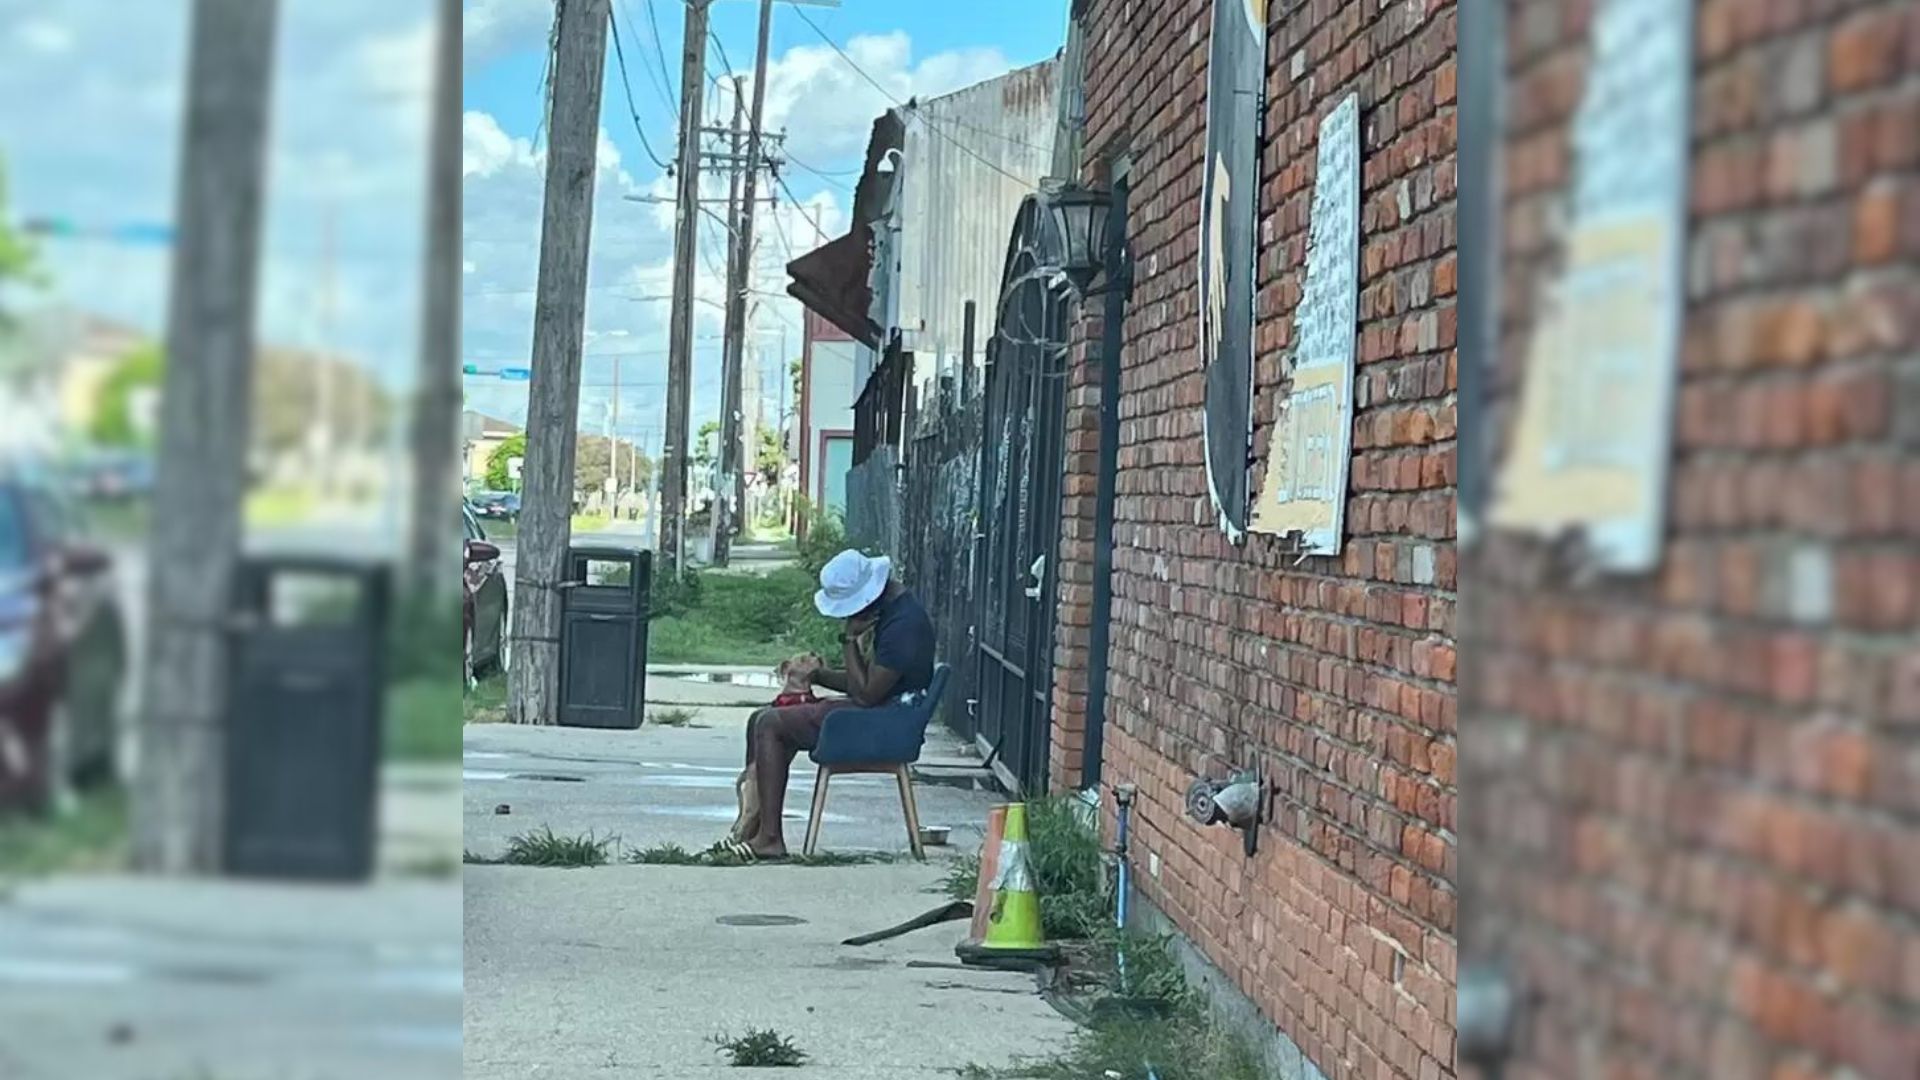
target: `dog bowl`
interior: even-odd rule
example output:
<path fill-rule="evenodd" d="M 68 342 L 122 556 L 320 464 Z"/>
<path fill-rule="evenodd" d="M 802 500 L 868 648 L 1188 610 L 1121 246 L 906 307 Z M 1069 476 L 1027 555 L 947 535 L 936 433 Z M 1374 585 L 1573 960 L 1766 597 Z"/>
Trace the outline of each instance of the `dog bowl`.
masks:
<path fill-rule="evenodd" d="M 946 846 L 950 833 L 950 827 L 944 826 L 922 826 L 919 831 L 921 843 L 926 846 Z"/>

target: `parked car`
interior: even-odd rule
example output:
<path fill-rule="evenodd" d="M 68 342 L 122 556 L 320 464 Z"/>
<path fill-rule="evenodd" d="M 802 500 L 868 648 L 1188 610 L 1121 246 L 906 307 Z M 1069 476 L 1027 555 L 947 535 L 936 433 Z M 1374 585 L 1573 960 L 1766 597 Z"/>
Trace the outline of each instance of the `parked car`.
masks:
<path fill-rule="evenodd" d="M 499 546 L 488 540 L 479 518 L 471 506 L 463 506 L 463 652 L 468 679 L 486 672 L 505 669 L 508 657 L 509 602 L 507 585 Z"/>
<path fill-rule="evenodd" d="M 472 505 L 477 515 L 483 518 L 503 520 L 517 518 L 521 506 L 520 495 L 509 492 L 484 492 L 474 498 Z"/>
<path fill-rule="evenodd" d="M 49 479 L 15 471 L 0 473 L 0 809 L 47 809 L 74 786 L 116 781 L 120 708 L 127 653 L 123 619 L 113 584 L 110 554 L 86 535 L 80 516 Z"/>

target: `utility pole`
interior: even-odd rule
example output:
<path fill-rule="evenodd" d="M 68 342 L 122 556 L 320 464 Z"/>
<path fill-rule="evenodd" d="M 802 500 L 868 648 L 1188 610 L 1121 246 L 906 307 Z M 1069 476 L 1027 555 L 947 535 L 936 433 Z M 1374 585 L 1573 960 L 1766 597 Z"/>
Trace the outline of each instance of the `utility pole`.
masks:
<path fill-rule="evenodd" d="M 610 426 L 608 450 L 609 456 L 609 477 L 613 481 L 610 493 L 613 503 L 611 516 L 618 521 L 619 482 L 618 457 L 617 449 L 619 437 L 619 380 L 620 358 L 616 356 L 611 359 L 613 364 L 610 409 Z"/>
<path fill-rule="evenodd" d="M 741 415 L 741 377 L 748 285 L 752 267 L 755 205 L 761 160 L 766 76 L 773 0 L 761 0 L 752 105 L 739 220 L 733 237 L 738 274 L 727 298 L 727 340 L 725 344 L 726 376 L 724 380 L 720 458 L 721 484 L 715 503 L 715 563 L 726 566 L 732 533 L 737 529 L 738 489 L 742 478 Z"/>
<path fill-rule="evenodd" d="M 514 596 L 509 696 L 509 716 L 516 723 L 549 724 L 556 720 L 560 624 L 560 584 L 567 575 L 588 264 L 599 124 L 610 0 L 556 0 L 557 45 L 552 66 L 548 150 L 522 489 L 524 496 Z"/>
<path fill-rule="evenodd" d="M 709 0 L 686 0 L 679 142 L 675 248 L 669 338 L 669 367 L 666 421 L 659 475 L 660 495 L 659 550 L 663 573 L 679 576 L 685 564 L 685 509 L 687 491 L 695 260 L 699 222 L 699 176 L 701 121 Z"/>
<path fill-rule="evenodd" d="M 194 0 L 191 18 L 189 68 L 166 339 L 168 357 L 162 390 L 153 518 L 149 546 L 147 644 L 143 660 L 138 769 L 134 778 L 132 857 L 137 870 L 165 874 L 214 873 L 221 869 L 225 813 L 223 780 L 232 592 L 240 553 L 252 378 L 259 247 L 277 10 L 277 0 Z"/>
<path fill-rule="evenodd" d="M 453 565 L 460 470 L 459 426 L 463 392 L 458 353 L 460 337 L 461 228 L 462 17 L 461 0 L 438 0 L 436 61 L 429 161 L 427 260 L 424 275 L 420 362 L 412 431 L 413 487 L 405 572 L 411 592 L 433 598 L 449 597 L 458 575 Z"/>
<path fill-rule="evenodd" d="M 729 451 L 737 432 L 736 416 L 740 367 L 736 342 L 740 340 L 738 317 L 732 297 L 745 289 L 745 272 L 735 240 L 741 228 L 741 173 L 739 160 L 745 116 L 744 77 L 736 76 L 734 83 L 734 112 L 730 140 L 727 219 L 726 304 L 724 317 L 720 449 L 716 462 L 715 499 L 710 515 L 710 547 L 714 566 L 728 566 L 730 558 L 730 513 L 726 504 L 731 493 L 728 481 Z"/>

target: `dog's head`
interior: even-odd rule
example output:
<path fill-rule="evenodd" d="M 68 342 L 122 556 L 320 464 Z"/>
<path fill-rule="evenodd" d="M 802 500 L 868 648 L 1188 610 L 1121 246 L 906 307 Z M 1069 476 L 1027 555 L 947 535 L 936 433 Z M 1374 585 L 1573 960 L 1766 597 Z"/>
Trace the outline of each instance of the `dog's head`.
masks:
<path fill-rule="evenodd" d="M 810 654 L 805 654 L 785 660 L 777 667 L 776 672 L 782 683 L 782 694 L 799 694 L 808 692 L 811 687 L 810 675 L 812 668 L 818 664 L 818 658 Z"/>

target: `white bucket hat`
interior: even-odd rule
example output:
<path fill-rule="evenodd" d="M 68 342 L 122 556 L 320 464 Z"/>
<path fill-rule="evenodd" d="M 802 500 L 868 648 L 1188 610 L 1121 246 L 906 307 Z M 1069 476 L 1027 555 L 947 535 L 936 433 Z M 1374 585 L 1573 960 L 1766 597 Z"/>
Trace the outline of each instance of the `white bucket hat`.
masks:
<path fill-rule="evenodd" d="M 821 587 L 814 595 L 816 606 L 821 614 L 831 618 L 849 618 L 863 610 L 880 597 L 889 580 L 891 564 L 887 556 L 869 557 L 849 548 L 835 556 L 822 569 L 819 576 Z"/>

